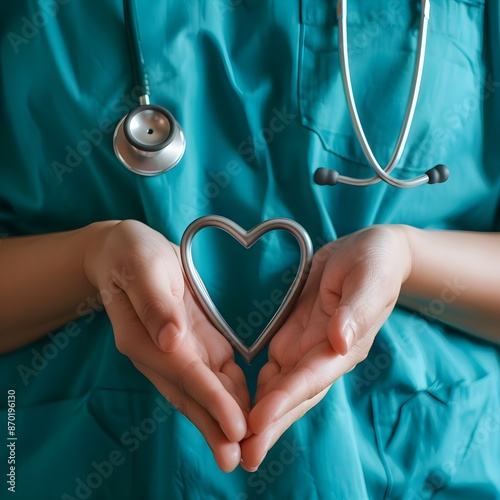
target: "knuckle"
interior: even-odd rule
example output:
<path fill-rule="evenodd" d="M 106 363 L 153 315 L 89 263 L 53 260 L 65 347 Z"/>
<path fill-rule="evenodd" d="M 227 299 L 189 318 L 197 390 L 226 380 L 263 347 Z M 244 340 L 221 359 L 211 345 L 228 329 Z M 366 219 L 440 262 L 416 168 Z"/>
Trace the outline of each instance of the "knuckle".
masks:
<path fill-rule="evenodd" d="M 185 344 L 186 339 L 185 338 L 184 332 L 175 328 L 168 328 L 168 324 L 161 330 L 167 332 L 167 338 L 164 345 L 162 345 L 162 350 L 167 354 L 173 354 L 180 351 Z"/>
<path fill-rule="evenodd" d="M 186 393 L 186 385 L 183 374 L 177 371 L 176 371 L 171 375 L 170 380 L 170 382 L 182 393 Z"/>
<path fill-rule="evenodd" d="M 297 370 L 297 374 L 304 381 L 304 385 L 307 385 L 309 394 L 309 398 L 311 398 L 318 394 L 322 391 L 332 383 L 330 374 L 318 373 L 308 367 L 303 367 Z"/>
<path fill-rule="evenodd" d="M 164 302 L 160 297 L 154 294 L 149 294 L 147 298 L 143 303 L 141 308 L 141 312 L 142 320 L 145 326 L 149 329 L 153 327 L 159 328 L 159 318 L 161 318 L 165 307 Z"/>

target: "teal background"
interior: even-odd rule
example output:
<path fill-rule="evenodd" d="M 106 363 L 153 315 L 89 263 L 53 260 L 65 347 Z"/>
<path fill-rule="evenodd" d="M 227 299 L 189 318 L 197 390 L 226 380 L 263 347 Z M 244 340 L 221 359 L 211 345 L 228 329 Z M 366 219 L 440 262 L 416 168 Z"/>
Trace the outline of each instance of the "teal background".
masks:
<path fill-rule="evenodd" d="M 316 247 L 374 223 L 408 224 L 425 229 L 499 230 L 500 15 L 497 0 L 434 0 L 421 95 L 407 149 L 395 175 L 407 179 L 443 162 L 450 166 L 451 178 L 446 184 L 401 191 L 382 183 L 367 188 L 315 186 L 311 178 L 320 165 L 357 177 L 371 176 L 352 129 L 341 83 L 334 0 L 183 0 L 138 2 L 143 45 L 154 102 L 171 110 L 183 128 L 189 147 L 178 167 L 160 177 L 142 178 L 124 169 L 113 155 L 112 134 L 115 125 L 136 103 L 120 0 L 70 0 L 63 4 L 22 0 L 0 4 L 0 234 L 13 236 L 73 229 L 102 219 L 140 219 L 178 244 L 186 226 L 200 215 L 225 215 L 247 229 L 271 217 L 290 217 L 306 227 Z M 288 430 L 271 451 L 256 476 L 239 469 L 228 475 L 219 471 L 201 435 L 183 416 L 168 408 L 151 385 L 115 347 L 111 326 L 104 312 L 80 317 L 66 334 L 63 327 L 30 346 L 1 357 L 0 422 L 6 423 L 7 388 L 17 390 L 17 499 L 228 499 L 499 498 L 500 405 L 498 348 L 398 307 L 380 332 L 368 359 L 336 383 L 322 402 Z M 399 130 L 410 89 L 418 33 L 420 1 L 349 1 L 349 21 L 354 92 L 367 135 L 381 164 L 388 161 Z M 217 303 L 234 321 L 253 312 L 252 301 L 267 300 L 298 255 L 294 241 L 276 237 L 248 253 L 235 249 L 234 242 L 206 231 L 195 246 L 195 259 Z M 99 476 L 93 463 L 109 461 L 112 453 L 119 465 Z M 265 353 L 244 371 L 253 387 Z M 58 5 L 58 13 L 39 17 L 46 5 Z M 7 466 L 7 450 L 2 446 L 0 470 Z M 131 437 L 136 425 L 142 437 Z M 96 487 L 80 487 L 79 479 Z M 0 497 L 8 497 L 4 483 Z"/>

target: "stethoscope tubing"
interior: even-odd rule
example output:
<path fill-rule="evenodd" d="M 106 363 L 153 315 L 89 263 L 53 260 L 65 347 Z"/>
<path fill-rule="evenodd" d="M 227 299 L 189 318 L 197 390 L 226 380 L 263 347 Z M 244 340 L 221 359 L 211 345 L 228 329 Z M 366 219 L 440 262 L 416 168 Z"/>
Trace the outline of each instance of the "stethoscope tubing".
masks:
<path fill-rule="evenodd" d="M 383 180 L 393 186 L 401 188 L 409 188 L 418 186 L 429 182 L 429 176 L 425 174 L 410 180 L 399 180 L 389 175 L 400 161 L 405 148 L 414 118 L 415 111 L 420 91 L 425 60 L 427 41 L 428 24 L 430 17 L 430 0 L 421 0 L 422 6 L 418 47 L 411 90 L 405 115 L 398 139 L 391 158 L 386 167 L 382 168 L 375 157 L 369 144 L 359 117 L 352 87 L 348 50 L 347 7 L 347 0 L 339 0 L 337 6 L 337 13 L 339 28 L 340 47 L 339 47 L 341 70 L 347 103 L 355 132 L 365 156 L 377 176 L 361 179 L 338 175 L 338 182 L 344 183 L 356 186 L 368 186 Z"/>
<path fill-rule="evenodd" d="M 114 147 L 117 156 L 127 169 L 141 175 L 158 175 L 171 169 L 179 162 L 185 151 L 185 139 L 180 126 L 175 120 L 172 114 L 164 108 L 150 105 L 150 88 L 142 48 L 137 10 L 135 0 L 123 0 L 125 21 L 136 85 L 143 90 L 139 100 L 140 107 L 118 124 L 114 137 Z M 421 14 L 417 53 L 409 98 L 403 122 L 390 161 L 383 169 L 378 162 L 367 140 L 358 112 L 352 86 L 348 49 L 347 0 L 338 0 L 337 7 L 340 64 L 343 83 L 348 108 L 354 130 L 367 161 L 375 173 L 373 177 L 362 179 L 341 175 L 338 171 L 322 168 L 317 170 L 314 177 L 315 182 L 320 185 L 333 185 L 340 183 L 356 186 L 369 186 L 381 181 L 398 188 L 411 188 L 427 183 L 431 184 L 445 182 L 450 173 L 445 165 L 438 165 L 420 176 L 406 180 L 394 178 L 390 174 L 402 158 L 413 122 L 421 87 L 427 44 L 427 36 L 431 5 L 429 0 L 421 0 Z M 151 139 L 133 135 L 131 128 L 134 117 L 137 130 L 152 135 Z M 153 112 L 153 119 L 155 124 L 169 122 L 170 130 L 149 126 Z M 157 135 L 164 132 L 164 137 Z"/>
<path fill-rule="evenodd" d="M 149 80 L 146 69 L 142 46 L 142 42 L 140 33 L 136 1 L 134 0 L 123 0 L 124 12 L 124 19 L 127 29 L 127 33 L 129 46 L 133 68 L 135 84 L 138 88 L 142 89 L 143 96 L 148 96 L 139 103 L 145 105 L 149 104 L 150 89 Z"/>

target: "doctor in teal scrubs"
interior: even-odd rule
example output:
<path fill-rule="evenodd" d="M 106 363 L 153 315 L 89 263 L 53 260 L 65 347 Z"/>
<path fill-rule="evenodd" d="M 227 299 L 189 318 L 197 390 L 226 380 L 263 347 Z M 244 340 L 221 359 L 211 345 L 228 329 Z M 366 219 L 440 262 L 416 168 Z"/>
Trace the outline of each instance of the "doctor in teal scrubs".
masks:
<path fill-rule="evenodd" d="M 181 124 L 187 141 L 186 155 L 174 169 L 160 176 L 142 177 L 124 168 L 114 154 L 112 136 L 117 122 L 138 104 L 120 0 L 23 0 L 0 5 L 0 313 L 2 454 L 2 498 L 35 499 L 234 499 L 497 498 L 500 494 L 500 314 L 500 167 L 500 61 L 499 6 L 495 0 L 433 0 L 422 86 L 408 145 L 394 175 L 407 180 L 442 162 L 450 167 L 448 182 L 404 190 L 381 183 L 368 187 L 315 185 L 312 177 L 319 166 L 361 179 L 371 175 L 350 120 L 340 73 L 335 0 L 137 0 L 142 45 L 154 103 L 169 109 Z M 278 216 L 293 219 L 307 229 L 317 251 L 306 287 L 283 327 L 252 364 L 246 365 L 204 315 L 183 278 L 177 247 L 188 224 L 208 213 L 228 217 L 246 229 Z M 392 154 L 410 91 L 419 31 L 420 1 L 351 1 L 348 20 L 353 90 L 368 140 L 380 163 L 386 164 Z M 195 237 L 194 260 L 217 306 L 243 340 L 250 345 L 264 327 L 292 281 L 300 254 L 294 239 L 277 231 L 247 251 L 219 231 L 207 228 Z"/>

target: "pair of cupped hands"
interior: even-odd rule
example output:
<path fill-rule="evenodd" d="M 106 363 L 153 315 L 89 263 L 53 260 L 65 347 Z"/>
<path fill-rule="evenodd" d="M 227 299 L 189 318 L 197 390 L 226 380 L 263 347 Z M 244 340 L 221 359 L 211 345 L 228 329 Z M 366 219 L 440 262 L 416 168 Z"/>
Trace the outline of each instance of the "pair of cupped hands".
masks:
<path fill-rule="evenodd" d="M 90 282 L 100 291 L 113 289 L 105 306 L 113 327 L 117 347 L 156 387 L 166 399 L 189 419 L 204 436 L 221 470 L 228 472 L 240 465 L 249 472 L 256 471 L 270 449 L 285 431 L 323 398 L 336 380 L 366 358 L 376 335 L 396 304 L 402 284 L 410 274 L 412 266 L 411 253 L 403 226 L 373 226 L 330 243 L 317 252 L 304 289 L 292 312 L 269 344 L 268 360 L 259 373 L 255 403 L 252 407 L 244 373 L 235 362 L 233 348 L 207 318 L 192 294 L 183 276 L 178 248 L 159 233 L 138 221 L 124 221 L 115 225 L 85 251 L 84 269 Z"/>

